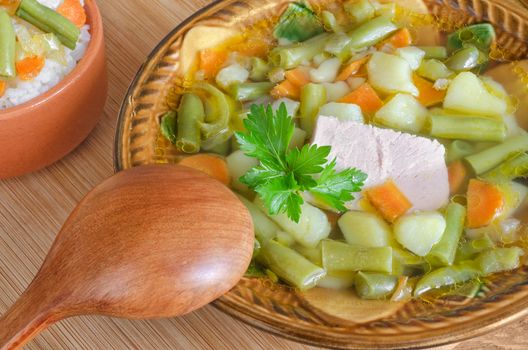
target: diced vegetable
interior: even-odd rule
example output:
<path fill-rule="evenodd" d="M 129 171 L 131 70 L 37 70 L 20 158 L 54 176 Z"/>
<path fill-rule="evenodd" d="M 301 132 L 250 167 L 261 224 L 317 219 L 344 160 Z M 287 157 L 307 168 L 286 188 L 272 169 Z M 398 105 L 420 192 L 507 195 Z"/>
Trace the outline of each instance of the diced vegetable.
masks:
<path fill-rule="evenodd" d="M 383 106 L 383 102 L 379 96 L 373 88 L 368 83 L 364 83 L 358 88 L 342 98 L 338 100 L 338 102 L 347 103 L 358 105 L 361 109 L 363 113 L 371 114 L 376 112 Z"/>
<path fill-rule="evenodd" d="M 408 28 L 401 28 L 392 35 L 387 39 L 387 42 L 395 48 L 404 48 L 410 46 L 412 43 L 412 37 L 410 32 Z M 418 68 L 417 66 L 416 68 L 412 68 L 414 69 Z"/>
<path fill-rule="evenodd" d="M 295 240 L 289 233 L 279 230 L 277 233 L 275 240 L 279 243 L 285 246 L 289 247 L 295 244 Z"/>
<path fill-rule="evenodd" d="M 380 247 L 389 246 L 391 235 L 391 230 L 388 224 L 375 214 L 366 212 L 354 211 L 349 211 L 339 218 L 338 223 L 339 227 L 345 238 L 346 242 L 352 245 L 357 245 L 367 247 Z"/>
<path fill-rule="evenodd" d="M 488 53 L 492 44 L 495 40 L 496 36 L 495 31 L 492 25 L 488 23 L 480 23 L 477 24 L 466 26 L 453 33 L 448 36 L 447 46 L 450 51 L 455 51 L 463 48 L 469 45 L 475 45 L 481 52 Z"/>
<path fill-rule="evenodd" d="M 179 164 L 201 171 L 212 177 L 226 185 L 229 185 L 230 181 L 230 174 L 225 160 L 221 157 L 216 155 L 208 154 L 198 154 L 189 156 L 182 159 Z"/>
<path fill-rule="evenodd" d="M 370 57 L 369 56 L 365 56 L 361 58 L 353 61 L 349 63 L 344 67 L 336 78 L 337 81 L 342 81 L 346 80 L 350 77 L 357 73 L 364 64 L 368 61 Z"/>
<path fill-rule="evenodd" d="M 163 136 L 173 144 L 175 144 L 177 139 L 177 116 L 174 111 L 170 111 L 166 113 L 161 117 L 160 127 L 160 131 Z"/>
<path fill-rule="evenodd" d="M 422 273 L 428 269 L 429 269 L 429 266 L 425 259 L 414 254 L 405 249 L 401 249 L 393 246 L 393 275 L 404 275 L 411 276 L 417 273 Z"/>
<path fill-rule="evenodd" d="M 0 76 L 7 77 L 14 77 L 16 73 L 15 63 L 16 47 L 16 37 L 14 28 L 10 17 L 6 11 L 0 8 Z M 5 90 L 5 84 L 4 87 Z"/>
<path fill-rule="evenodd" d="M 387 273 L 392 273 L 392 247 L 368 247 L 354 246 L 341 242 L 330 240 L 324 240 L 322 243 L 322 255 L 323 267 L 328 271 L 367 271 Z"/>
<path fill-rule="evenodd" d="M 44 57 L 40 56 L 33 56 L 31 57 L 27 57 L 21 60 L 17 61 L 15 65 L 16 69 L 17 76 L 19 79 L 27 81 L 32 80 L 38 76 L 45 65 L 45 61 Z"/>
<path fill-rule="evenodd" d="M 524 251 L 518 247 L 511 247 L 509 248 L 497 248 L 489 250 L 480 254 L 475 261 L 477 266 L 483 275 L 486 276 L 498 272 L 513 270 L 520 266 L 520 257 L 524 255 Z"/>
<path fill-rule="evenodd" d="M 289 147 L 291 149 L 299 148 L 299 149 L 305 144 L 306 136 L 307 138 L 307 133 L 303 130 L 297 127 L 295 127 Z"/>
<path fill-rule="evenodd" d="M 251 169 L 259 164 L 258 159 L 245 155 L 243 151 L 237 150 L 229 155 L 226 159 L 227 165 L 230 173 L 232 177 L 231 180 L 231 185 L 235 190 L 239 190 L 243 193 L 248 193 L 249 189 L 246 184 L 241 183 L 239 179 Z"/>
<path fill-rule="evenodd" d="M 79 0 L 64 0 L 62 4 L 57 8 L 57 12 L 74 24 L 79 28 L 83 27 L 86 23 L 87 16 L 83 6 Z"/>
<path fill-rule="evenodd" d="M 441 265 L 446 266 L 454 263 L 458 245 L 463 232 L 466 213 L 466 208 L 460 204 L 454 203 L 450 203 L 447 207 L 445 215 L 446 219 L 446 228 L 440 241 L 434 245 L 428 256 L 428 260 L 433 262 L 434 265 Z"/>
<path fill-rule="evenodd" d="M 468 171 L 465 164 L 462 161 L 458 160 L 451 163 L 448 167 L 448 176 L 450 191 L 451 194 L 455 194 L 459 193 L 467 182 L 468 176 Z"/>
<path fill-rule="evenodd" d="M 430 112 L 431 136 L 440 138 L 479 141 L 499 142 L 504 140 L 506 136 L 506 129 L 504 123 L 500 120 L 492 119 L 488 117 L 482 117 L 448 113 L 439 109 L 435 109 Z"/>
<path fill-rule="evenodd" d="M 310 71 L 308 68 L 304 67 L 298 67 L 298 68 L 286 71 L 285 74 L 285 78 L 291 82 L 294 85 L 300 88 L 311 82 L 310 77 Z"/>
<path fill-rule="evenodd" d="M 412 96 L 408 94 L 402 94 L 400 93 L 395 96 L 380 109 L 376 113 L 374 117 L 374 122 L 399 130 L 414 133 L 418 133 L 422 130 L 427 118 L 428 113 L 427 109 L 423 106 Z"/>
<path fill-rule="evenodd" d="M 251 64 L 251 68 L 249 78 L 253 81 L 259 82 L 264 81 L 265 81 L 270 70 L 270 67 L 267 62 L 262 59 L 257 57 L 253 57 L 250 62 Z"/>
<path fill-rule="evenodd" d="M 343 31 L 343 30 L 337 21 L 336 17 L 335 16 L 332 12 L 326 10 L 322 11 L 321 16 L 323 22 L 324 28 L 335 33 L 338 33 Z"/>
<path fill-rule="evenodd" d="M 270 240 L 275 238 L 277 234 L 280 230 L 279 226 L 273 221 L 256 205 L 243 196 L 239 195 L 237 196 L 246 207 L 250 213 L 253 221 L 256 239 L 263 244 Z"/>
<path fill-rule="evenodd" d="M 495 183 L 507 182 L 519 177 L 524 177 L 528 176 L 528 154 L 523 152 L 515 155 L 501 164 L 497 167 L 484 174 L 483 177 L 485 179 Z"/>
<path fill-rule="evenodd" d="M 412 71 L 410 66 L 406 60 L 400 57 L 380 52 L 375 52 L 367 64 L 368 75 L 370 84 L 377 90 L 387 94 L 400 93 L 398 92 L 408 93 L 415 96 L 418 96 L 419 92 L 412 80 Z"/>
<path fill-rule="evenodd" d="M 488 225 L 494 220 L 496 216 L 500 214 L 503 209 L 504 203 L 503 195 L 497 186 L 477 179 L 471 179 L 469 183 L 467 195 L 467 203 L 468 207 L 467 212 L 467 226 L 470 228 L 476 228 Z"/>
<path fill-rule="evenodd" d="M 327 273 L 325 277 L 320 280 L 317 285 L 318 287 L 330 289 L 334 289 L 338 290 L 353 287 L 356 274 L 354 272 L 346 271 L 335 271 Z"/>
<path fill-rule="evenodd" d="M 216 77 L 216 82 L 222 89 L 227 90 L 232 84 L 239 83 L 244 83 L 249 77 L 249 72 L 244 67 L 237 63 L 235 63 L 221 69 L 218 73 Z"/>
<path fill-rule="evenodd" d="M 346 103 L 340 103 L 333 102 L 325 104 L 321 107 L 318 114 L 326 116 L 332 116 L 342 121 L 355 121 L 359 123 L 364 123 L 364 119 L 360 107 L 354 104 Z"/>
<path fill-rule="evenodd" d="M 440 213 L 436 212 L 418 212 L 400 217 L 394 224 L 394 233 L 397 241 L 409 250 L 419 256 L 426 256 L 431 250 L 433 246 L 441 240 L 446 227 L 446 221 Z"/>
<path fill-rule="evenodd" d="M 397 276 L 384 275 L 386 274 L 372 273 L 358 272 L 354 281 L 355 289 L 359 297 L 363 299 L 381 299 L 386 298 L 392 294 L 396 287 L 398 280 Z"/>
<path fill-rule="evenodd" d="M 447 148 L 447 156 L 446 160 L 448 164 L 465 157 L 475 153 L 476 149 L 473 144 L 465 141 L 459 140 L 454 140 Z"/>
<path fill-rule="evenodd" d="M 274 48 L 270 53 L 270 60 L 275 66 L 279 66 L 285 69 L 291 69 L 296 67 L 306 61 L 310 61 L 313 57 L 322 52 L 330 35 L 323 33 L 300 44 L 293 45 Z"/>
<path fill-rule="evenodd" d="M 365 191 L 366 197 L 369 201 L 380 213 L 387 221 L 392 223 L 401 216 L 405 214 L 412 206 L 412 204 L 391 179 L 383 184 L 378 186 L 372 187 Z"/>
<path fill-rule="evenodd" d="M 420 66 L 423 59 L 425 55 L 425 52 L 418 48 L 413 46 L 408 46 L 404 47 L 401 47 L 396 50 L 396 54 L 406 60 L 409 64 L 412 70 L 417 70 Z"/>
<path fill-rule="evenodd" d="M 322 243 L 321 243 L 317 245 L 317 246 L 309 248 L 299 244 L 294 245 L 293 248 L 302 255 L 310 261 L 316 265 L 322 267 Z"/>
<path fill-rule="evenodd" d="M 301 103 L 300 108 L 301 120 L 300 120 L 302 129 L 307 132 L 308 136 L 311 136 L 315 125 L 317 116 L 320 108 L 326 103 L 326 90 L 324 85 L 311 83 L 303 87 L 301 91 Z"/>
<path fill-rule="evenodd" d="M 455 52 L 445 63 L 448 68 L 455 71 L 467 71 L 472 69 L 476 67 L 480 64 L 480 52 L 476 47 L 472 46 L 468 46 Z"/>
<path fill-rule="evenodd" d="M 7 88 L 7 83 L 5 81 L 1 80 L 0 81 L 0 96 L 1 98 L 4 94 Z"/>
<path fill-rule="evenodd" d="M 474 73 L 468 72 L 462 72 L 454 79 L 449 86 L 444 103 L 444 108 L 459 111 L 464 113 L 495 117 L 499 117 L 507 113 L 507 102 L 489 92 L 484 84 Z"/>
<path fill-rule="evenodd" d="M 325 270 L 312 263 L 294 250 L 284 246 L 272 240 L 262 244 L 261 250 L 256 259 L 266 266 L 278 276 L 285 281 L 302 290 L 308 289 L 314 287 L 320 279 L 324 277 L 326 273 Z"/>
<path fill-rule="evenodd" d="M 342 54 L 345 52 L 356 51 L 375 44 L 382 40 L 392 33 L 399 29 L 389 18 L 383 16 L 379 16 L 362 24 L 348 33 L 348 41 L 344 49 L 338 53 Z"/>
<path fill-rule="evenodd" d="M 239 101 L 243 102 L 252 101 L 267 95 L 271 91 L 274 86 L 274 84 L 270 82 L 257 82 L 255 83 L 235 83 L 229 87 L 229 91 L 232 97 Z"/>
<path fill-rule="evenodd" d="M 494 168 L 513 155 L 528 151 L 528 137 L 527 133 L 522 135 L 516 136 L 506 140 L 502 143 L 475 154 L 466 157 L 466 159 L 472 167 L 476 174 L 479 175 Z"/>
<path fill-rule="evenodd" d="M 309 74 L 312 82 L 319 83 L 324 83 L 333 82 L 336 78 L 338 73 L 341 66 L 341 61 L 337 58 L 330 58 L 320 64 L 318 68 L 311 69 Z"/>
<path fill-rule="evenodd" d="M 176 146 L 180 151 L 187 153 L 197 153 L 200 149 L 201 144 L 200 125 L 204 121 L 205 113 L 203 104 L 200 98 L 196 94 L 188 93 L 182 96 L 178 110 Z"/>
<path fill-rule="evenodd" d="M 421 64 L 416 73 L 421 76 L 430 80 L 435 81 L 439 79 L 443 79 L 448 78 L 454 74 L 444 63 L 438 60 L 434 59 L 424 59 Z"/>
<path fill-rule="evenodd" d="M 216 76 L 228 58 L 228 54 L 227 50 L 221 49 L 205 49 L 200 51 L 200 62 L 199 66 L 201 71 L 203 72 L 206 79 L 212 78 Z"/>
<path fill-rule="evenodd" d="M 445 59 L 449 56 L 448 55 L 446 47 L 442 46 L 419 46 L 419 47 L 425 54 L 424 58 L 427 59 L 437 59 L 441 60 Z"/>
<path fill-rule="evenodd" d="M 458 247 L 455 260 L 457 263 L 463 261 L 475 258 L 476 255 L 491 248 L 495 248 L 495 244 L 486 234 L 481 237 L 477 238 L 473 238 L 470 240 L 461 241 Z M 466 237 L 467 235 L 469 230 L 466 230 Z"/>
<path fill-rule="evenodd" d="M 419 92 L 418 100 L 422 105 L 426 107 L 430 107 L 443 102 L 445 98 L 446 94 L 446 90 L 439 90 L 435 88 L 435 84 L 415 74 L 413 77 L 413 81 Z"/>
<path fill-rule="evenodd" d="M 324 32 L 324 29 L 322 23 L 314 12 L 307 4 L 299 2 L 292 2 L 281 16 L 278 23 L 275 28 L 274 33 L 275 38 L 280 39 L 282 38 L 294 42 L 304 41 Z"/>
<path fill-rule="evenodd" d="M 276 86 L 272 89 L 271 94 L 274 98 L 285 98 L 297 100 L 300 98 L 300 93 L 301 91 L 299 87 L 288 80 L 283 80 L 280 84 Z"/>
<path fill-rule="evenodd" d="M 295 118 L 296 117 L 300 107 L 300 102 L 286 98 L 280 98 L 273 102 L 272 107 L 272 108 L 275 113 L 279 109 L 280 105 L 284 103 L 285 106 L 289 117 Z"/>
<path fill-rule="evenodd" d="M 366 21 L 374 17 L 375 13 L 375 8 L 373 4 L 368 0 L 348 0 L 343 5 L 346 12 L 349 18 L 355 23 L 361 23 Z"/>
<path fill-rule="evenodd" d="M 343 81 L 338 81 L 334 83 L 323 83 L 324 86 L 326 90 L 327 100 L 329 102 L 335 102 L 339 100 L 348 94 L 351 90 L 347 83 Z"/>
<path fill-rule="evenodd" d="M 417 284 L 414 291 L 414 296 L 418 296 L 428 291 L 442 287 L 465 282 L 478 277 L 480 273 L 479 269 L 471 262 L 461 262 L 460 264 L 437 269 L 427 274 L 420 279 Z"/>

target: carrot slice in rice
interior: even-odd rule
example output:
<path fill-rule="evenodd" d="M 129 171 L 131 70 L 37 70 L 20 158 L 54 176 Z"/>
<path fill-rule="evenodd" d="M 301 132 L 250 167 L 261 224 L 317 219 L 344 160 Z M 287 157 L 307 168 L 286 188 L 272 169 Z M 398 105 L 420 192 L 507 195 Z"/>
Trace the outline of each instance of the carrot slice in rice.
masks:
<path fill-rule="evenodd" d="M 40 56 L 30 56 L 32 57 L 27 57 L 19 61 L 15 63 L 17 75 L 21 80 L 27 81 L 32 80 L 38 76 L 44 66 L 45 62 L 44 58 Z"/>
<path fill-rule="evenodd" d="M 57 8 L 57 12 L 66 18 L 78 27 L 81 28 L 86 24 L 86 13 L 84 8 L 81 4 L 79 0 L 64 0 L 64 2 Z"/>

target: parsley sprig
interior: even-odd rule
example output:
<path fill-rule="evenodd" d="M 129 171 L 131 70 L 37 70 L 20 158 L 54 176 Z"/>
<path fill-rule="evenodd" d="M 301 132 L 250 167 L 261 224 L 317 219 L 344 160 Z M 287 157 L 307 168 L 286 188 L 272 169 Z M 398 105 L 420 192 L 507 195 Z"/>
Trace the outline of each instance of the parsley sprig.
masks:
<path fill-rule="evenodd" d="M 239 132 L 235 134 L 241 149 L 246 155 L 256 158 L 260 161 L 259 165 L 253 168 L 240 178 L 240 181 L 256 191 L 260 196 L 271 215 L 285 212 L 292 221 L 298 222 L 301 214 L 301 207 L 304 202 L 301 192 L 308 191 L 319 201 L 340 211 L 346 211 L 344 203 L 353 199 L 352 193 L 360 191 L 367 177 L 366 174 L 355 168 L 336 172 L 335 168 L 336 164 L 335 160 L 328 162 L 327 158 L 331 150 L 330 146 L 305 145 L 300 149 L 288 149 L 294 130 L 295 126 L 292 118 L 288 116 L 285 104 L 283 102 L 275 114 L 270 106 L 258 105 L 252 105 L 248 117 L 244 120 L 245 132 Z"/>

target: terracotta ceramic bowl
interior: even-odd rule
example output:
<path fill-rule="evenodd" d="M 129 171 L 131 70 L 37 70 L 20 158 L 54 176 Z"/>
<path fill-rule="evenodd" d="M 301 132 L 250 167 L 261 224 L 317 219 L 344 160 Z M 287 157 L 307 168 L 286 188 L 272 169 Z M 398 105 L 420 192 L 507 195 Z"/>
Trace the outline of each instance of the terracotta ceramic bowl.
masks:
<path fill-rule="evenodd" d="M 0 110 L 0 150 L 0 179 L 21 175 L 44 167 L 53 163 L 67 154 L 82 142 L 96 125 L 102 113 L 107 94 L 107 79 L 102 19 L 98 8 L 94 0 L 86 0 L 87 19 L 90 26 L 91 40 L 84 56 L 72 72 L 68 75 L 58 84 L 47 92 L 23 104 L 4 110 Z"/>
<path fill-rule="evenodd" d="M 254 326 L 291 339 L 321 346 L 348 349 L 400 349 L 420 348 L 463 340 L 491 330 L 510 321 L 528 314 L 528 267 L 501 274 L 488 279 L 476 298 L 444 297 L 427 301 L 417 300 L 404 304 L 381 301 L 361 301 L 350 292 L 338 292 L 316 288 L 305 293 L 274 283 L 267 279 L 243 278 L 232 291 L 215 302 L 218 308 Z M 176 87 L 181 84 L 182 44 L 189 30 L 200 25 L 216 28 L 208 29 L 212 36 L 217 36 L 227 29 L 242 30 L 259 19 L 276 17 L 287 4 L 287 0 L 227 0 L 216 2 L 200 11 L 173 30 L 152 53 L 132 83 L 121 109 L 115 144 L 115 168 L 119 170 L 145 164 L 177 162 L 180 156 L 174 147 L 159 135 L 159 118 L 169 107 L 168 102 Z M 412 10 L 429 12 L 437 22 L 448 28 L 481 21 L 488 21 L 495 25 L 498 36 L 498 50 L 493 54 L 506 61 L 528 58 L 528 11 L 518 2 L 511 0 L 427 0 L 423 3 L 415 0 L 395 0 L 401 2 L 419 4 Z M 501 81 L 520 100 L 520 110 L 528 111 L 528 64 L 524 63 L 508 63 L 502 67 L 512 70 Z M 519 113 L 520 125 L 527 127 L 528 113 Z M 528 208 L 518 216 L 528 226 Z M 324 5 L 332 0 L 310 0 L 313 5 Z"/>

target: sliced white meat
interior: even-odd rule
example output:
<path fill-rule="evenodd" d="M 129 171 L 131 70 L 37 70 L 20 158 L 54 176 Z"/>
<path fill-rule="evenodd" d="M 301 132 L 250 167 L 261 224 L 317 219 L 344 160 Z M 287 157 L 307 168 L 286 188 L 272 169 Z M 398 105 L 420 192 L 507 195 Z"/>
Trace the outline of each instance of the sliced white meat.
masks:
<path fill-rule="evenodd" d="M 413 204 L 413 210 L 436 210 L 446 205 L 449 197 L 449 189 L 447 168 L 444 160 L 445 152 L 444 146 L 434 140 L 409 134 L 362 124 L 351 121 L 341 121 L 333 117 L 319 116 L 312 142 L 320 146 L 329 145 L 332 149 L 328 159 L 336 158 L 336 167 L 338 171 L 348 168 L 357 168 L 365 172 L 368 176 L 364 189 L 381 184 L 390 179 L 394 180 L 399 188 Z M 358 209 L 358 198 L 345 206 L 350 209 Z"/>

